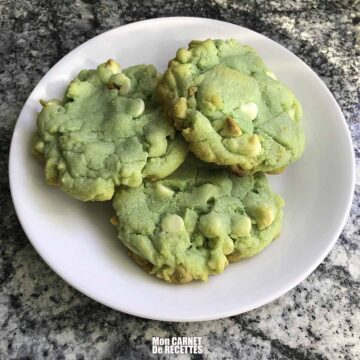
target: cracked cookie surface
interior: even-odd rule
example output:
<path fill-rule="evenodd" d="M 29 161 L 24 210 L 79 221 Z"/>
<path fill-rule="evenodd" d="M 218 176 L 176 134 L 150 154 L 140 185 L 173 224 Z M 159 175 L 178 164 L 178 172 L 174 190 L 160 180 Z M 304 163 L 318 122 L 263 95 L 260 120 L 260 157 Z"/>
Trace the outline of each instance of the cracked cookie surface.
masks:
<path fill-rule="evenodd" d="M 231 261 L 253 256 L 270 244 L 280 233 L 284 200 L 279 196 L 270 190 L 265 174 L 258 174 L 239 177 L 227 170 L 204 164 L 190 156 L 175 172 L 166 178 L 153 182 L 146 181 L 137 188 L 120 188 L 116 191 L 113 201 L 113 206 L 116 212 L 116 223 L 119 233 L 119 238 L 130 251 L 135 261 L 147 271 L 156 276 L 169 282 L 184 283 L 194 280 L 206 280 L 210 274 L 220 274 Z"/>
<path fill-rule="evenodd" d="M 300 157 L 304 149 L 304 135 L 301 122 L 302 112 L 299 102 L 288 88 L 276 79 L 275 75 L 269 70 L 254 49 L 245 45 L 241 45 L 235 40 L 225 40 L 191 41 L 188 49 L 182 48 L 178 50 L 175 58 L 169 62 L 169 66 L 157 88 L 158 97 L 165 107 L 166 111 L 189 144 L 190 150 L 201 160 L 221 165 L 227 165 L 240 175 L 258 172 L 278 172 Z"/>
<path fill-rule="evenodd" d="M 172 125 L 164 118 L 160 106 L 154 100 L 154 89 L 161 77 L 152 65 L 140 65 L 131 67 L 122 72 L 118 64 L 112 59 L 92 70 L 82 70 L 69 86 L 62 101 L 58 100 L 42 101 L 43 108 L 37 119 L 37 131 L 33 147 L 33 152 L 45 161 L 45 175 L 48 183 L 60 186 L 66 192 L 79 200 L 108 200 L 112 198 L 116 185 L 139 186 L 145 177 L 155 179 L 164 177 L 170 174 L 184 161 L 187 151 L 186 143 L 176 134 Z"/>

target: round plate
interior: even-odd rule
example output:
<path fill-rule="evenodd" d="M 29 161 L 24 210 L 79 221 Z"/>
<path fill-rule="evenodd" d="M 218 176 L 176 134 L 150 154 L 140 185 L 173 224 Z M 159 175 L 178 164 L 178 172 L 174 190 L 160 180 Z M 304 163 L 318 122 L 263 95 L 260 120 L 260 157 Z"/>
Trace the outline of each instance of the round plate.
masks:
<path fill-rule="evenodd" d="M 120 27 L 93 38 L 71 52 L 55 65 L 41 80 L 29 97 L 23 108 L 14 131 L 10 154 L 10 181 L 12 196 L 19 219 L 28 237 L 37 251 L 53 270 L 74 287 L 90 297 L 117 310 L 147 318 L 172 321 L 195 321 L 215 319 L 242 313 L 270 302 L 293 288 L 314 270 L 329 252 L 340 234 L 348 214 L 354 189 L 354 157 L 349 131 L 340 109 L 332 95 L 316 74 L 303 62 L 289 51 L 275 42 L 257 33 L 233 24 L 207 19 L 178 17 L 147 20 Z M 223 274 L 211 277 L 207 282 L 196 282 L 185 285 L 172 285 L 150 276 L 132 262 L 117 237 L 116 230 L 109 220 L 112 215 L 111 203 L 84 203 L 71 198 L 57 188 L 47 186 L 44 180 L 43 167 L 30 153 L 31 137 L 35 130 L 36 113 L 40 110 L 39 99 L 49 99 L 62 96 L 69 81 L 82 69 L 95 67 L 109 58 L 115 58 L 124 67 L 141 63 L 152 63 L 163 72 L 169 59 L 173 58 L 177 49 L 186 46 L 191 39 L 234 38 L 257 49 L 268 65 L 281 80 L 293 90 L 303 105 L 304 113 L 303 119 L 307 143 L 303 157 L 280 175 L 271 177 L 272 186 L 284 197 L 286 204 L 282 235 L 258 256 L 229 265 Z"/>

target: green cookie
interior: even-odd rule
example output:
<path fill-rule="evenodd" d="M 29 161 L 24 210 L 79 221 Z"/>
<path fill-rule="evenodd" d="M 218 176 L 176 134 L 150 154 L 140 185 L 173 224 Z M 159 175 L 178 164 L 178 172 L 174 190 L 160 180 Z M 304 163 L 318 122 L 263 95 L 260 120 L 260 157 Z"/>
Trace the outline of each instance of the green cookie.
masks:
<path fill-rule="evenodd" d="M 304 135 L 301 123 L 302 110 L 300 105 L 292 92 L 275 78 L 275 76 L 266 66 L 255 50 L 234 40 L 207 40 L 205 41 L 192 41 L 187 49 L 182 48 L 177 51 L 176 58 L 170 61 L 168 68 L 157 88 L 157 94 L 176 126 L 189 144 L 190 149 L 201 160 L 222 165 L 227 165 L 240 174 L 249 174 L 261 171 L 268 172 L 277 172 L 300 157 L 304 149 Z"/>
<path fill-rule="evenodd" d="M 163 116 L 161 108 L 153 99 L 154 90 L 160 77 L 153 65 L 140 65 L 129 68 L 123 72 L 114 60 L 109 60 L 94 70 L 82 70 L 69 86 L 63 101 L 58 100 L 42 101 L 43 108 L 37 119 L 37 132 L 34 144 L 34 152 L 45 160 L 45 173 L 48 183 L 60 186 L 66 192 L 79 200 L 108 200 L 112 198 L 115 186 L 122 185 L 133 187 L 139 186 L 145 177 L 155 179 L 165 177 L 174 171 L 184 161 L 187 151 L 184 141 L 176 136 L 174 128 Z"/>
<path fill-rule="evenodd" d="M 265 175 L 261 174 L 238 177 L 226 169 L 212 168 L 189 156 L 184 164 L 168 177 L 154 182 L 145 181 L 142 185 L 136 188 L 121 187 L 115 194 L 113 201 L 116 217 L 113 221 L 118 227 L 119 239 L 129 248 L 134 259 L 150 273 L 169 282 L 184 283 L 197 279 L 206 280 L 209 274 L 217 274 L 222 272 L 229 262 L 255 255 L 267 246 L 279 235 L 281 227 L 283 199 L 271 191 Z"/>

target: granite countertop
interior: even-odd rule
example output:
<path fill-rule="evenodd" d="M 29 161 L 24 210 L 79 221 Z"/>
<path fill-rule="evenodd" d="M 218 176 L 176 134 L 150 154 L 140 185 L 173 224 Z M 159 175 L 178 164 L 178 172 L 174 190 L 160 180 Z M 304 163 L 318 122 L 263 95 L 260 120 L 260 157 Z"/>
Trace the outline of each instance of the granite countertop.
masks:
<path fill-rule="evenodd" d="M 117 312 L 99 304 L 70 287 L 49 268 L 30 245 L 17 219 L 10 196 L 8 178 L 8 151 L 13 128 L 22 105 L 36 84 L 52 65 L 79 44 L 104 31 L 131 22 L 154 17 L 179 15 L 209 17 L 239 24 L 261 33 L 284 45 L 311 66 L 325 82 L 340 104 L 352 133 L 358 166 L 360 162 L 360 132 L 359 75 L 360 13 L 356 1 L 346 0 L 268 1 L 264 0 L 244 1 L 225 0 L 191 1 L 145 1 L 137 2 L 126 0 L 80 1 L 0 0 L 1 31 L 0 36 L 0 168 L 3 175 L 0 180 L 0 284 L 0 359 L 141 359 L 156 358 L 151 352 L 151 336 L 203 336 L 204 355 L 181 355 L 178 359 L 351 359 L 360 358 L 360 211 L 360 172 L 358 167 L 355 199 L 345 227 L 333 250 L 312 275 L 291 291 L 272 303 L 245 314 L 221 320 L 199 323 L 169 323 L 146 320 Z"/>

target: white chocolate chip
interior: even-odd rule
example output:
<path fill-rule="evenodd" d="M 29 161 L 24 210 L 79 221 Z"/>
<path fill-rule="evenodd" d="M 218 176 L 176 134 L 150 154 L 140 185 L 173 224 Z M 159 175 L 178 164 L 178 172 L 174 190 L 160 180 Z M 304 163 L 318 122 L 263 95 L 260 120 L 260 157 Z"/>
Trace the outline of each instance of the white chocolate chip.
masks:
<path fill-rule="evenodd" d="M 173 108 L 173 113 L 175 117 L 180 119 L 184 119 L 186 118 L 187 110 L 187 102 L 185 98 L 184 97 L 180 97 L 174 105 Z"/>
<path fill-rule="evenodd" d="M 258 106 L 254 103 L 246 103 L 248 104 L 241 105 L 240 110 L 246 114 L 251 121 L 255 119 L 258 113 Z"/>
<path fill-rule="evenodd" d="M 117 216 L 115 214 L 110 220 L 111 224 L 113 225 L 117 225 L 119 224 L 119 220 Z"/>
<path fill-rule="evenodd" d="M 237 214 L 239 215 L 235 215 L 232 219 L 231 226 L 231 234 L 234 238 L 241 237 L 245 237 L 250 235 L 252 224 L 251 225 L 251 220 L 248 216 Z"/>
<path fill-rule="evenodd" d="M 175 233 L 184 230 L 184 224 L 183 219 L 179 216 L 175 214 L 171 214 L 173 215 L 168 215 L 162 219 L 161 226 L 162 229 L 166 232 Z"/>
<path fill-rule="evenodd" d="M 157 183 L 156 186 L 156 191 L 157 195 L 159 195 L 164 198 L 168 198 L 168 199 L 172 198 L 175 192 L 173 190 L 166 186 L 160 183 Z"/>
<path fill-rule="evenodd" d="M 110 86 L 114 86 L 119 89 L 119 93 L 120 95 L 124 95 L 128 93 L 130 91 L 131 85 L 131 81 L 125 74 L 121 73 L 117 73 L 110 78 L 109 83 Z"/>
<path fill-rule="evenodd" d="M 224 139 L 223 142 L 225 146 L 228 150 L 237 154 L 240 154 L 252 157 L 258 156 L 261 151 L 262 147 L 260 139 L 257 134 L 243 134 L 242 136 L 235 138 Z M 241 166 L 245 169 L 243 165 Z"/>
<path fill-rule="evenodd" d="M 261 152 L 261 143 L 258 135 L 254 134 L 249 138 L 248 142 L 249 144 L 249 156 L 255 157 L 256 156 Z"/>
<path fill-rule="evenodd" d="M 272 224 L 275 219 L 275 214 L 271 207 L 265 204 L 260 206 L 257 208 L 256 213 L 255 219 L 258 226 L 259 230 L 262 230 L 266 228 Z"/>
<path fill-rule="evenodd" d="M 143 113 L 145 109 L 145 104 L 143 100 L 141 99 L 135 99 L 133 102 L 133 107 L 132 105 L 131 113 L 135 118 L 138 117 L 143 114 Z"/>
<path fill-rule="evenodd" d="M 269 77 L 275 80 L 277 80 L 277 77 L 275 75 L 272 71 L 268 70 L 265 74 Z"/>
<path fill-rule="evenodd" d="M 228 255 L 232 253 L 234 250 L 234 243 L 232 239 L 228 236 L 223 239 L 222 250 L 224 254 L 224 255 Z"/>
<path fill-rule="evenodd" d="M 289 109 L 287 113 L 288 113 L 288 114 L 292 120 L 295 120 L 295 110 L 293 107 Z"/>
<path fill-rule="evenodd" d="M 40 140 L 36 142 L 35 147 L 36 151 L 40 152 L 38 153 L 43 153 L 45 148 L 45 145 L 43 141 Z"/>
<path fill-rule="evenodd" d="M 195 230 L 198 219 L 198 215 L 197 212 L 189 208 L 187 208 L 184 215 L 184 222 L 186 230 L 190 233 L 193 233 Z"/>
<path fill-rule="evenodd" d="M 105 64 L 105 68 L 109 69 L 110 70 L 114 73 L 116 73 L 120 71 L 120 66 L 115 60 L 111 59 L 107 60 Z"/>
<path fill-rule="evenodd" d="M 206 237 L 211 238 L 215 238 L 220 236 L 224 233 L 226 232 L 224 228 L 224 225 L 219 217 L 214 213 L 210 213 L 200 217 L 200 230 Z"/>
<path fill-rule="evenodd" d="M 191 51 L 188 50 L 184 48 L 180 48 L 177 52 L 176 57 L 177 60 L 182 63 L 187 63 L 191 59 L 192 55 Z"/>

